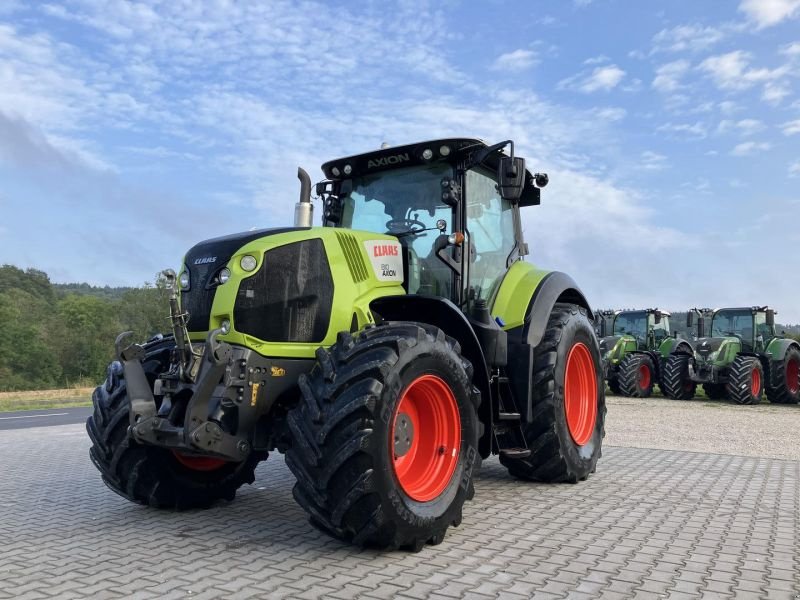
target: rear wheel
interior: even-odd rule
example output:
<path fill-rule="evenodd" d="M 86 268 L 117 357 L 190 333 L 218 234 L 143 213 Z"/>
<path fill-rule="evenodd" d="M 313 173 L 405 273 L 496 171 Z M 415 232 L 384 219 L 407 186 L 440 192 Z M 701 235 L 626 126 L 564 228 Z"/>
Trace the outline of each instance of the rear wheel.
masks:
<path fill-rule="evenodd" d="M 728 395 L 727 392 L 726 385 L 718 383 L 703 383 L 703 389 L 707 397 L 712 400 L 721 400 L 726 399 Z"/>
<path fill-rule="evenodd" d="M 619 367 L 619 384 L 621 392 L 624 396 L 646 398 L 651 396 L 656 379 L 655 374 L 655 367 L 651 357 L 645 354 L 633 353 L 629 353 L 622 360 Z"/>
<path fill-rule="evenodd" d="M 133 502 L 163 508 L 182 509 L 207 507 L 222 499 L 233 500 L 238 488 L 254 481 L 254 468 L 266 455 L 251 454 L 246 461 L 235 463 L 214 458 L 177 453 L 163 448 L 138 443 L 129 434 L 129 402 L 124 378 L 119 363 L 111 363 L 106 381 L 93 392 L 94 411 L 85 424 L 92 442 L 90 453 L 92 461 L 101 473 L 104 483 L 117 494 Z M 167 368 L 174 342 L 170 337 L 145 345 L 144 371 L 150 383 Z"/>
<path fill-rule="evenodd" d="M 694 398 L 696 391 L 696 384 L 689 377 L 689 362 L 692 358 L 687 354 L 679 353 L 670 355 L 665 362 L 660 386 L 665 396 L 672 399 L 688 400 Z"/>
<path fill-rule="evenodd" d="M 764 384 L 763 368 L 758 358 L 752 356 L 738 355 L 730 366 L 727 391 L 732 400 L 740 404 L 750 405 L 759 403 L 763 394 Z"/>
<path fill-rule="evenodd" d="M 313 523 L 337 537 L 360 545 L 419 550 L 427 543 L 440 544 L 448 527 L 461 523 L 463 502 L 473 496 L 472 471 L 478 459 L 477 447 L 480 428 L 477 412 L 481 394 L 472 386 L 472 365 L 460 355 L 459 344 L 434 327 L 415 323 L 395 322 L 368 329 L 356 337 L 342 333 L 333 348 L 317 350 L 317 364 L 308 376 L 300 377 L 301 401 L 287 416 L 293 442 L 285 460 L 297 479 L 294 489 L 295 500 L 308 512 Z"/>
<path fill-rule="evenodd" d="M 594 471 L 601 453 L 606 407 L 599 348 L 591 323 L 585 310 L 575 305 L 557 303 L 553 309 L 542 341 L 537 348 L 532 383 L 534 388 L 533 422 L 522 427 L 532 455 L 526 458 L 515 458 L 501 455 L 500 460 L 512 475 L 526 479 L 550 482 L 575 482 L 585 479 Z"/>
<path fill-rule="evenodd" d="M 773 361 L 770 365 L 772 386 L 766 389 L 767 397 L 771 403 L 784 404 L 795 404 L 800 402 L 800 350 L 794 347 L 790 347 L 787 352 L 783 361 Z"/>

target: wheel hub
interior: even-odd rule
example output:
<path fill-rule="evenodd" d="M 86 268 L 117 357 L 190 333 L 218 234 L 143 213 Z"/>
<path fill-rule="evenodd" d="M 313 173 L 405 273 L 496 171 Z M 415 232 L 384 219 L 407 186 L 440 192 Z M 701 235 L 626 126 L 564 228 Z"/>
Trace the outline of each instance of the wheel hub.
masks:
<path fill-rule="evenodd" d="M 406 413 L 399 413 L 396 418 L 394 432 L 394 452 L 395 458 L 405 456 L 411 448 L 414 436 L 414 426 L 410 416 Z"/>

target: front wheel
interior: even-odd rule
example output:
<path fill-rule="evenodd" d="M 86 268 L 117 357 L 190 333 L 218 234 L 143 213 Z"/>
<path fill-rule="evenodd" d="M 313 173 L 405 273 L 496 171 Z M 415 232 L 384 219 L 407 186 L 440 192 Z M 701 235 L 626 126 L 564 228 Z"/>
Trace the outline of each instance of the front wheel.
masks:
<path fill-rule="evenodd" d="M 287 415 L 292 443 L 285 460 L 297 479 L 293 495 L 315 524 L 340 539 L 366 546 L 419 550 L 427 543 L 440 544 L 448 527 L 461 523 L 463 503 L 473 496 L 472 472 L 478 458 L 477 446 L 480 429 L 477 412 L 481 394 L 472 385 L 472 365 L 461 356 L 459 344 L 435 327 L 416 323 L 394 322 L 368 329 L 356 337 L 342 333 L 333 348 L 317 350 L 317 365 L 299 381 L 303 399 Z"/>
<path fill-rule="evenodd" d="M 664 395 L 672 399 L 689 400 L 695 397 L 697 385 L 689 377 L 689 362 L 691 358 L 688 354 L 680 353 L 669 355 L 665 362 L 660 386 Z"/>
<path fill-rule="evenodd" d="M 764 377 L 763 368 L 758 358 L 753 356 L 739 355 L 734 360 L 730 368 L 727 386 L 727 391 L 732 400 L 740 404 L 749 405 L 758 404 L 761 400 L 764 387 Z"/>
<path fill-rule="evenodd" d="M 619 384 L 622 395 L 629 397 L 646 398 L 651 397 L 656 378 L 654 361 L 647 354 L 629 353 L 621 362 L 619 368 Z"/>
<path fill-rule="evenodd" d="M 601 451 L 606 410 L 599 346 L 586 310 L 576 305 L 559 303 L 554 306 L 543 338 L 535 352 L 535 362 L 532 383 L 534 390 L 533 420 L 523 428 L 527 443 L 532 452 L 530 457 L 520 458 L 501 455 L 500 460 L 514 476 L 525 479 L 548 482 L 575 482 L 586 479 L 595 470 Z"/>
<path fill-rule="evenodd" d="M 239 487 L 254 482 L 254 471 L 258 463 L 266 454 L 253 453 L 243 462 L 230 462 L 210 457 L 187 455 L 159 447 L 139 443 L 129 434 L 129 401 L 124 376 L 117 362 L 109 366 L 107 381 L 95 389 L 92 397 L 94 409 L 86 424 L 91 441 L 90 458 L 101 474 L 104 482 L 111 490 L 130 501 L 159 508 L 180 509 L 201 508 L 210 506 L 219 500 L 233 500 Z M 174 343 L 171 337 L 144 344 L 145 354 L 143 368 L 150 384 L 167 368 Z"/>

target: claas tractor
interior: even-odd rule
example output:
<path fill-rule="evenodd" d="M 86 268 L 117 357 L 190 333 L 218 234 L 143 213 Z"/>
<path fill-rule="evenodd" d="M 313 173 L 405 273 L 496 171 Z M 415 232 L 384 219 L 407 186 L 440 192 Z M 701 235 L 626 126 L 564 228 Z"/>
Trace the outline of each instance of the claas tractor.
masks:
<path fill-rule="evenodd" d="M 634 310 L 603 311 L 597 316 L 602 317 L 600 345 L 605 378 L 612 392 L 623 396 L 645 398 L 651 396 L 655 384 L 660 383 L 664 364 L 668 357 L 677 352 L 691 352 L 691 347 L 688 341 L 679 338 L 670 332 L 670 313 L 655 309 Z"/>
<path fill-rule="evenodd" d="M 176 509 L 208 506 L 221 499 L 233 500 L 239 486 L 254 482 L 254 468 L 272 451 L 282 452 L 296 482 L 292 494 L 315 526 L 338 538 L 362 546 L 415 549 L 441 542 L 449 526 L 461 523 L 463 502 L 473 497 L 475 469 L 493 453 L 514 477 L 543 482 L 579 482 L 595 471 L 604 434 L 605 402 L 599 349 L 588 302 L 575 282 L 566 274 L 538 269 L 523 259 L 529 250 L 522 237 L 521 208 L 537 205 L 548 176 L 529 172 L 509 141 L 490 146 L 476 139 L 454 138 L 388 148 L 330 161 L 321 166 L 326 179 L 313 187 L 322 204 L 322 226 L 313 226 L 312 184 L 307 172 L 298 169 L 301 190 L 293 227 L 257 230 L 204 241 L 189 249 L 178 272 L 169 270 L 171 332 L 138 344 L 122 333 L 116 340 L 117 359 L 109 366 L 107 380 L 93 392 L 94 413 L 87 421 L 92 459 L 107 486 L 134 503 Z"/>
<path fill-rule="evenodd" d="M 697 336 L 692 353 L 681 353 L 670 357 L 665 365 L 663 392 L 669 397 L 677 399 L 690 399 L 694 397 L 697 385 L 702 383 L 705 394 L 711 399 L 730 399 L 740 404 L 757 404 L 765 391 L 770 402 L 778 404 L 796 404 L 800 399 L 800 343 L 777 334 L 775 324 L 775 311 L 765 306 L 740 308 L 706 309 L 692 309 L 687 314 L 687 327 L 693 328 L 696 316 Z M 706 323 L 710 323 L 710 331 L 706 330 Z"/>

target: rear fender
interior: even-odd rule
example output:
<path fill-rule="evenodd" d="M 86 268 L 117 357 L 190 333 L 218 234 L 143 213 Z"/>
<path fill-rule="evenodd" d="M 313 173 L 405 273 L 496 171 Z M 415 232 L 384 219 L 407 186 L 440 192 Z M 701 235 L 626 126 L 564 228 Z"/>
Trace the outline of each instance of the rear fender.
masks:
<path fill-rule="evenodd" d="M 586 309 L 590 320 L 595 320 L 590 306 L 584 295 L 572 278 L 564 273 L 555 271 L 549 272 L 537 269 L 528 263 L 518 261 L 510 267 L 503 280 L 492 305 L 491 312 L 493 316 L 501 318 L 510 337 L 535 347 L 540 343 L 546 329 L 552 309 L 557 302 L 576 304 Z"/>
<path fill-rule="evenodd" d="M 483 396 L 477 413 L 484 426 L 484 432 L 479 441 L 479 452 L 485 459 L 491 452 L 491 409 L 493 402 L 487 367 L 483 351 L 471 325 L 462 311 L 449 300 L 437 297 L 412 295 L 382 297 L 372 301 L 369 306 L 377 318 L 392 321 L 414 321 L 429 324 L 439 328 L 447 335 L 457 340 L 461 347 L 461 354 L 471 362 L 474 371 L 473 382 Z"/>
<path fill-rule="evenodd" d="M 766 349 L 766 353 L 772 361 L 783 361 L 789 349 L 793 347 L 800 351 L 800 344 L 794 340 L 782 338 L 774 338 L 768 345 Z"/>

